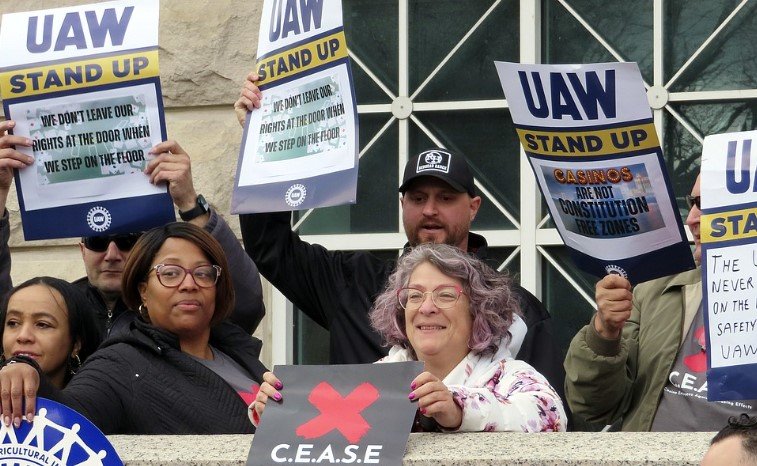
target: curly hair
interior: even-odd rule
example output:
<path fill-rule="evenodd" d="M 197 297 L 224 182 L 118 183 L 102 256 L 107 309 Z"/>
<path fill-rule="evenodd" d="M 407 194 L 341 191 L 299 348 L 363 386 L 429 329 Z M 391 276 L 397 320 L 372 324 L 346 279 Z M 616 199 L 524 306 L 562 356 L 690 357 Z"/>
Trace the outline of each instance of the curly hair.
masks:
<path fill-rule="evenodd" d="M 513 320 L 513 314 L 520 313 L 518 300 L 512 290 L 512 281 L 509 277 L 494 270 L 477 258 L 453 246 L 429 243 L 417 246 L 401 257 L 394 272 L 390 276 L 384 290 L 376 299 L 370 313 L 370 317 L 373 328 L 378 332 L 389 346 L 396 345 L 412 349 L 406 333 L 405 324 L 405 312 L 398 301 L 397 292 L 408 284 L 412 272 L 422 263 L 428 263 L 440 270 L 443 274 L 461 281 L 465 292 L 470 302 L 469 310 L 473 323 L 468 346 L 475 354 L 491 354 L 497 351 L 500 339 L 509 337 L 508 330 Z"/>

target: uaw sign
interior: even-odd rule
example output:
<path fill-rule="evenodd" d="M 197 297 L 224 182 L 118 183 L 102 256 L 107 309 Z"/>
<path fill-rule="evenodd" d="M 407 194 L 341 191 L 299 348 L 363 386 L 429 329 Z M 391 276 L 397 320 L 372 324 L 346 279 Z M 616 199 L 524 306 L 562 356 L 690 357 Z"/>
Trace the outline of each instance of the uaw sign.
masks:
<path fill-rule="evenodd" d="M 409 401 L 410 383 L 424 369 L 421 362 L 404 362 L 400 363 L 326 366 L 279 366 L 274 370 L 285 385 L 282 402 L 269 401 L 254 438 L 246 466 L 281 464 L 358 464 L 401 465 L 406 443 L 411 429 L 417 406 Z"/>
<path fill-rule="evenodd" d="M 19 428 L 7 427 L 4 423 L 0 423 L 0 466 L 59 466 L 76 465 L 99 466 L 124 466 L 121 460 L 106 437 L 90 422 L 80 414 L 56 402 L 38 397 L 36 414 L 32 424 L 23 420 Z"/>

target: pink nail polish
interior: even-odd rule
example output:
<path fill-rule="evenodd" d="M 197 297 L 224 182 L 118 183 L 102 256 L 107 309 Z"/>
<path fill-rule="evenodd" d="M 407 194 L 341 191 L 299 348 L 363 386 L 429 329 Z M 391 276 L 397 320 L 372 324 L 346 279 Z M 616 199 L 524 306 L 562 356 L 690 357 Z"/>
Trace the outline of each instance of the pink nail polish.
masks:
<path fill-rule="evenodd" d="M 283 387 L 283 383 L 279 381 L 277 381 L 274 386 L 277 390 L 281 390 Z"/>
<path fill-rule="evenodd" d="M 412 400 L 415 398 L 415 394 L 411 392 L 408 396 L 409 399 Z"/>
<path fill-rule="evenodd" d="M 410 386 L 413 391 L 416 387 L 416 383 L 414 382 L 412 382 Z"/>
<path fill-rule="evenodd" d="M 275 394 L 274 394 L 273 398 L 277 401 L 281 401 L 282 397 L 281 394 L 277 393 Z"/>
<path fill-rule="evenodd" d="M 420 408 L 420 410 L 419 410 L 421 414 L 425 415 L 427 411 L 426 410 L 425 408 Z"/>

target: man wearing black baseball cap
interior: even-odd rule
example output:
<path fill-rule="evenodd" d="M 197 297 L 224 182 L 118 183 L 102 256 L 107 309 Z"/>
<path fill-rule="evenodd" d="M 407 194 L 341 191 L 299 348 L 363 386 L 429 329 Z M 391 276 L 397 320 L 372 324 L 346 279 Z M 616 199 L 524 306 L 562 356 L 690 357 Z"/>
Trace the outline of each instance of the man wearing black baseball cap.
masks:
<path fill-rule="evenodd" d="M 330 251 L 319 245 L 306 243 L 291 228 L 291 214 L 286 212 L 239 215 L 245 249 L 263 275 L 282 293 L 308 316 L 330 332 L 330 362 L 335 363 L 371 363 L 386 355 L 387 349 L 376 332 L 372 329 L 368 316 L 374 298 L 382 291 L 396 264 L 364 251 Z M 443 148 L 431 148 L 414 155 L 407 163 L 400 188 L 404 227 L 408 240 L 406 247 L 428 242 L 444 243 L 456 246 L 485 259 L 487 242 L 483 237 L 470 232 L 470 226 L 481 206 L 481 198 L 477 196 L 473 175 L 464 157 Z M 510 346 L 512 353 L 541 372 L 561 394 L 564 380 L 562 361 L 550 328 L 550 317 L 544 306 L 531 294 L 518 285 L 515 292 L 519 295 L 524 316 L 511 326 L 512 340 Z M 259 106 L 261 95 L 255 83 L 257 76 L 251 73 L 235 106 L 239 122 L 243 127 L 248 112 Z"/>
<path fill-rule="evenodd" d="M 481 204 L 481 198 L 476 195 L 474 179 L 466 160 L 461 156 L 444 149 L 436 148 L 421 152 L 410 159 L 405 167 L 402 185 L 398 188 L 402 196 L 401 201 L 403 209 L 403 224 L 410 246 L 429 242 L 449 244 L 468 251 L 469 230 Z"/>

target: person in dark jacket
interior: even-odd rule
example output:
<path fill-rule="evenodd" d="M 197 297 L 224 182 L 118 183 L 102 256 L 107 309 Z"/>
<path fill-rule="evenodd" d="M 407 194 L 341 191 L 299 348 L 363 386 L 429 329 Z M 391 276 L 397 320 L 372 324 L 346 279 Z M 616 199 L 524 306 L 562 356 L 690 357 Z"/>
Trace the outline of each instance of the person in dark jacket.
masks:
<path fill-rule="evenodd" d="M 291 228 L 289 212 L 239 215 L 245 249 L 267 279 L 302 311 L 330 332 L 330 363 L 369 363 L 386 356 L 388 349 L 382 345 L 381 337 L 371 328 L 368 313 L 396 263 L 383 260 L 368 252 L 330 251 L 319 245 L 306 243 Z M 481 204 L 481 199 L 476 193 L 473 176 L 464 157 L 441 148 L 418 153 L 408 161 L 401 186 L 404 230 L 409 241 L 405 248 L 428 242 L 444 243 L 458 247 L 485 261 L 487 257 L 487 241 L 469 230 Z M 513 325 L 512 353 L 538 370 L 562 396 L 565 375 L 559 350 L 551 328 L 551 317 L 541 302 L 521 286 L 515 284 L 514 292 L 520 302 L 524 335 L 518 335 L 517 325 Z M 235 107 L 239 121 L 243 125 L 248 111 L 260 106 L 260 91 L 255 84 L 258 75 L 250 73 Z"/>
<path fill-rule="evenodd" d="M 2 364 L 9 358 L 21 355 L 33 359 L 50 380 L 51 384 L 62 389 L 85 360 L 96 350 L 100 343 L 94 316 L 91 311 L 89 302 L 72 284 L 57 278 L 43 276 L 30 279 L 12 289 L 3 301 L 0 310 L 0 337 L 2 341 Z"/>
<path fill-rule="evenodd" d="M 237 305 L 229 318 L 249 333 L 253 333 L 266 313 L 262 298 L 262 287 L 256 266 L 244 252 L 237 238 L 221 215 L 206 202 L 194 189 L 189 155 L 174 141 L 165 141 L 150 149 L 154 157 L 149 163 L 145 171 L 153 184 L 165 183 L 182 219 L 205 229 L 220 242 L 230 262 L 230 270 L 237 295 Z M 134 314 L 129 312 L 121 296 L 121 278 L 124 265 L 139 233 L 132 234 L 93 236 L 82 238 L 80 248 L 87 276 L 73 282 L 91 303 L 96 315 L 101 338 L 106 338 L 109 334 L 127 329 Z M 3 213 L 0 219 L 0 297 L 13 287 L 10 278 L 11 263 L 8 243 L 10 230 L 8 215 L 5 205 L 13 177 L 13 169 L 22 169 L 34 164 L 34 159 L 15 149 L 16 146 L 32 147 L 32 140 L 8 133 L 16 126 L 13 120 L 0 121 L 0 206 Z"/>
<path fill-rule="evenodd" d="M 170 194 L 183 220 L 203 228 L 218 240 L 225 252 L 230 264 L 229 271 L 233 280 L 237 297 L 235 308 L 229 319 L 252 334 L 266 313 L 262 298 L 262 287 L 256 266 L 244 252 L 237 238 L 221 215 L 214 209 L 209 207 L 204 198 L 196 193 L 192 183 L 191 164 L 189 156 L 175 141 L 165 141 L 156 146 L 150 151 L 156 157 L 150 161 L 145 171 L 153 185 L 164 182 L 168 184 Z M 121 297 L 121 278 L 124 265 L 134 244 L 139 237 L 139 233 L 130 234 L 82 237 L 80 248 L 87 275 L 73 282 L 88 297 L 97 313 L 98 323 L 103 338 L 127 329 L 133 317 Z"/>
<path fill-rule="evenodd" d="M 234 324 L 226 320 L 234 305 L 234 291 L 226 259 L 220 245 L 203 229 L 188 223 L 171 223 L 146 232 L 135 245 L 125 266 L 122 286 L 124 303 L 131 309 L 139 309 L 140 318 L 131 323 L 129 331 L 112 337 L 91 357 L 63 390 L 57 390 L 30 360 L 19 356 L 14 359 L 28 364 L 9 364 L 0 371 L 0 393 L 25 393 L 26 397 L 3 398 L 3 419 L 19 424 L 23 414 L 29 420 L 35 409 L 34 393 L 63 403 L 80 412 L 107 434 L 201 434 L 250 433 L 254 431 L 247 418 L 247 406 L 257 392 L 265 368 L 258 358 L 261 343 Z"/>

